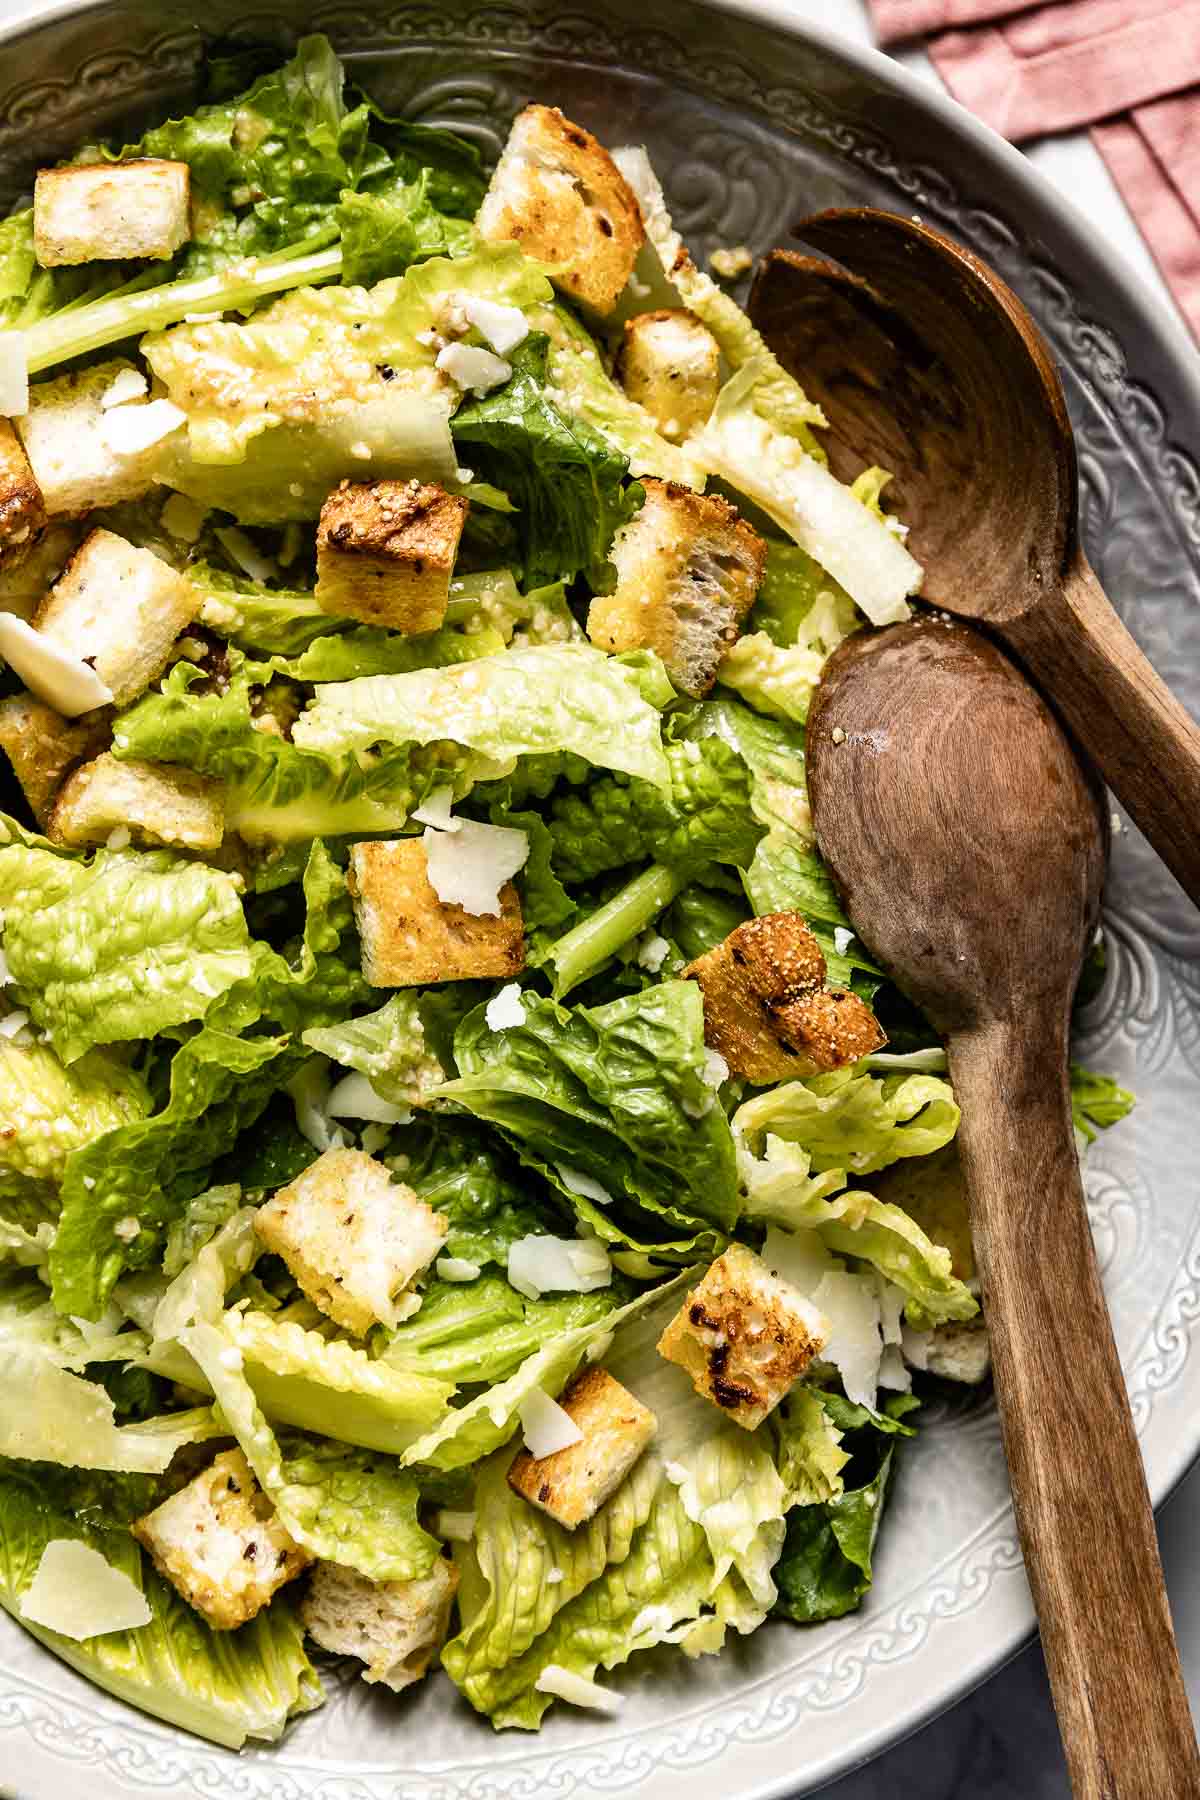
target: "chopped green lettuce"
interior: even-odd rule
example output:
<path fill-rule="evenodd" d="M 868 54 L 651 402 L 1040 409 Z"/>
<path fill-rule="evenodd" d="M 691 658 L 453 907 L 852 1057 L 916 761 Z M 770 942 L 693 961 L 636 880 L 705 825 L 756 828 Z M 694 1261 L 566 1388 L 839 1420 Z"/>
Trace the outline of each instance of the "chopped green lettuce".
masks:
<path fill-rule="evenodd" d="M 840 1498 L 844 1490 L 843 1470 L 851 1459 L 850 1452 L 842 1447 L 844 1435 L 826 1408 L 819 1393 L 804 1383 L 796 1385 L 775 1410 L 773 1421 L 778 1440 L 777 1465 L 788 1492 L 789 1506 L 814 1506 Z"/>
<path fill-rule="evenodd" d="M 252 971 L 252 949 L 237 889 L 227 874 L 164 852 L 98 851 L 90 864 L 18 845 L 0 848 L 0 910 L 4 915 L 4 949 L 19 998 L 68 1064 L 98 1044 L 153 1036 L 185 1022 L 202 1019 L 216 997 Z"/>
<path fill-rule="evenodd" d="M 421 994 L 410 991 L 397 993 L 376 1011 L 329 1026 L 309 1028 L 303 1035 L 304 1043 L 342 1066 L 365 1074 L 380 1097 L 393 1104 L 425 1105 L 447 1073 L 426 1036 Z"/>
<path fill-rule="evenodd" d="M 860 1073 L 853 1067 L 772 1088 L 744 1103 L 734 1116 L 733 1126 L 741 1152 L 759 1157 L 765 1137 L 773 1136 L 808 1153 L 814 1171 L 847 1170 L 859 1176 L 882 1169 L 903 1157 L 926 1155 L 950 1141 L 958 1127 L 959 1110 L 948 1082 L 931 1075 L 902 1073 L 882 1077 Z"/>
<path fill-rule="evenodd" d="M 303 1631 L 285 1595 L 236 1632 L 214 1632 L 171 1586 L 152 1569 L 127 1531 L 112 1525 L 113 1509 L 107 1492 L 86 1517 L 48 1500 L 40 1468 L 13 1462 L 0 1467 L 0 1604 L 19 1619 L 20 1598 L 33 1580 L 47 1542 L 78 1537 L 100 1549 L 111 1565 L 127 1574 L 142 1590 L 153 1613 L 149 1625 L 76 1642 L 23 1619 L 24 1627 L 76 1671 L 112 1695 L 176 1726 L 237 1750 L 249 1739 L 277 1740 L 291 1717 L 322 1704 L 322 1688 L 304 1650 Z"/>
<path fill-rule="evenodd" d="M 0 1377 L 7 1393 L 22 1395 L 21 1407 L 7 1406 L 0 1417 L 0 1456 L 47 1461 L 78 1467 L 124 1471 L 162 1472 L 178 1449 L 223 1432 L 210 1408 L 202 1407 L 120 1427 L 115 1423 L 113 1401 L 101 1385 L 60 1367 L 52 1353 L 39 1346 L 11 1337 L 0 1339 Z"/>
<path fill-rule="evenodd" d="M 48 1045 L 0 1041 L 0 1146 L 7 1170 L 35 1181 L 61 1182 L 67 1156 L 103 1133 L 140 1118 L 150 1109 L 151 1097 L 137 1071 L 111 1053 L 93 1049 L 67 1067 Z"/>
<path fill-rule="evenodd" d="M 1134 1095 L 1119 1085 L 1114 1078 L 1091 1071 L 1073 1063 L 1070 1070 L 1070 1086 L 1073 1118 L 1076 1129 L 1088 1144 L 1094 1142 L 1099 1131 L 1109 1128 L 1128 1115 L 1136 1103 Z"/>
<path fill-rule="evenodd" d="M 576 1210 L 585 1226 L 611 1241 L 621 1241 L 627 1216 L 640 1240 L 657 1230 L 668 1237 L 730 1228 L 737 1215 L 736 1167 L 729 1125 L 708 1082 L 701 993 L 693 982 L 665 982 L 597 1008 L 569 1008 L 524 994 L 525 1024 L 493 1032 L 480 1009 L 468 1016 L 455 1038 L 460 1077 L 442 1093 L 504 1132 L 523 1159 L 543 1175 Z M 586 1174 L 613 1198 L 599 1205 L 563 1180 L 562 1168 Z"/>
<path fill-rule="evenodd" d="M 349 285 L 370 286 L 432 256 L 451 256 L 470 252 L 476 238 L 470 223 L 439 211 L 433 199 L 428 171 L 422 169 L 414 181 L 395 178 L 385 187 L 344 194 L 336 214 L 341 236 L 343 281 Z"/>
<path fill-rule="evenodd" d="M 465 1116 L 441 1115 L 420 1135 L 412 1127 L 404 1134 L 404 1179 L 427 1204 L 450 1221 L 444 1254 L 485 1267 L 491 1262 L 505 1268 L 509 1247 L 522 1237 L 542 1234 L 569 1235 L 572 1212 L 558 1195 L 538 1184 L 507 1151 L 495 1135 Z"/>
<path fill-rule="evenodd" d="M 520 1295 L 508 1281 L 494 1275 L 483 1275 L 468 1283 L 435 1281 L 428 1286 L 419 1312 L 392 1331 L 381 1358 L 391 1365 L 436 1375 L 459 1384 L 505 1381 L 539 1347 L 558 1335 L 603 1319 L 619 1302 L 612 1288 L 532 1300 Z"/>
<path fill-rule="evenodd" d="M 538 960 L 553 969 L 555 998 L 559 1000 L 601 970 L 612 958 L 626 949 L 678 895 L 686 882 L 686 875 L 654 862 L 595 907 L 541 952 Z"/>
<path fill-rule="evenodd" d="M 586 645 L 544 645 L 510 650 L 471 663 L 393 676 L 378 676 L 323 686 L 293 729 L 294 742 L 301 748 L 340 756 L 384 745 L 454 743 L 498 761 L 516 756 L 571 752 L 602 768 L 616 769 L 666 788 L 670 777 L 661 742 L 659 711 L 673 696 L 659 660 L 646 652 L 629 658 L 612 658 Z"/>

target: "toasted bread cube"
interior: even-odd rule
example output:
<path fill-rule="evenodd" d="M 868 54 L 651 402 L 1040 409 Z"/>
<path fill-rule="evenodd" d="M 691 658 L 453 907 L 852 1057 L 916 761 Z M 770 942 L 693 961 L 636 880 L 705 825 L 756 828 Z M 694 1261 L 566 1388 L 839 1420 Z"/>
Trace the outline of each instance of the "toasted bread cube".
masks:
<path fill-rule="evenodd" d="M 9 419 L 0 419 L 0 566 L 15 566 L 26 558 L 41 537 L 46 527 L 46 512 L 43 497 L 21 442 Z"/>
<path fill-rule="evenodd" d="M 515 240 L 528 255 L 551 266 L 551 277 L 560 288 L 597 313 L 609 313 L 628 280 L 645 236 L 637 199 L 606 150 L 589 132 L 567 119 L 559 109 L 536 104 L 527 107 L 517 116 L 476 219 L 477 230 L 488 240 Z"/>
<path fill-rule="evenodd" d="M 215 1630 L 234 1629 L 254 1617 L 280 1587 L 297 1576 L 312 1561 L 310 1554 L 295 1543 L 262 1492 L 242 1452 L 236 1449 L 219 1454 L 210 1466 L 153 1511 L 134 1522 L 132 1532 L 148 1550 L 157 1569 Z"/>
<path fill-rule="evenodd" d="M 197 851 L 218 850 L 224 838 L 224 803 L 220 785 L 186 768 L 134 760 L 121 761 L 107 751 L 66 777 L 50 816 L 46 834 L 55 842 L 75 847 L 104 844 L 114 832 L 126 827 L 133 842 L 143 846 L 168 846 Z"/>
<path fill-rule="evenodd" d="M 157 159 L 142 159 L 119 163 L 84 164 L 37 172 L 34 194 L 34 248 L 38 263 L 44 267 L 81 264 L 95 260 L 168 259 L 190 238 L 190 169 L 187 163 Z"/>
<path fill-rule="evenodd" d="M 324 611 L 409 634 L 432 631 L 443 623 L 449 595 L 449 585 L 469 503 L 435 485 L 382 479 L 363 483 L 342 482 L 326 499 L 318 522 L 316 599 Z"/>
<path fill-rule="evenodd" d="M 509 1487 L 569 1531 L 590 1519 L 623 1482 L 658 1429 L 656 1415 L 604 1370 L 593 1366 L 577 1375 L 559 1401 L 582 1434 L 580 1442 L 537 1460 L 523 1449 L 509 1466 Z"/>
<path fill-rule="evenodd" d="M 471 915 L 460 905 L 442 903 L 428 879 L 425 847 L 419 839 L 409 839 L 358 843 L 350 849 L 349 881 L 361 943 L 364 978 L 373 986 L 402 987 L 465 979 L 508 978 L 520 972 L 525 962 L 523 922 L 519 897 L 511 880 L 500 889 L 500 915 Z"/>
<path fill-rule="evenodd" d="M 899 1206 L 914 1219 L 932 1242 L 950 1251 L 953 1276 L 969 1284 L 977 1278 L 965 1184 L 956 1142 L 952 1142 L 932 1154 L 900 1160 L 887 1169 L 870 1177 L 866 1184 L 885 1202 Z"/>
<path fill-rule="evenodd" d="M 32 620 L 54 581 L 61 572 L 79 542 L 81 532 L 77 525 L 62 520 L 51 523 L 23 556 L 7 561 L 0 560 L 0 611 L 11 612 L 28 621 Z"/>
<path fill-rule="evenodd" d="M 684 969 L 684 978 L 697 980 L 704 994 L 705 1042 L 725 1059 L 732 1073 L 757 1084 L 804 1077 L 844 1067 L 879 1049 L 887 1040 L 869 1006 L 850 990 L 825 987 L 826 963 L 817 941 L 799 913 L 778 913 L 755 918 L 735 928 L 723 942 Z"/>
<path fill-rule="evenodd" d="M 163 453 L 157 441 L 140 450 L 122 451 L 113 447 L 102 401 L 121 374 L 136 371 L 128 359 L 118 358 L 34 384 L 30 390 L 29 412 L 14 421 L 49 516 L 81 516 L 92 509 L 140 497 L 151 489 Z M 122 414 L 148 401 L 131 401 L 119 409 Z"/>
<path fill-rule="evenodd" d="M 46 827 L 55 797 L 66 774 L 81 761 L 99 754 L 111 735 L 107 709 L 69 721 L 48 705 L 25 691 L 0 701 L 0 748 L 6 752 L 38 826 Z"/>
<path fill-rule="evenodd" d="M 428 1207 L 408 1186 L 393 1182 L 388 1168 L 362 1151 L 331 1147 L 255 1215 L 255 1230 L 267 1248 L 282 1257 L 301 1289 L 316 1306 L 348 1331 L 362 1336 L 377 1322 L 392 1328 L 399 1322 L 394 1299 L 439 1253 L 448 1230 L 448 1219 Z"/>
<path fill-rule="evenodd" d="M 644 648 L 657 651 L 677 689 L 699 699 L 712 688 L 722 659 L 735 640 L 755 598 L 765 570 L 766 545 L 728 502 L 718 495 L 701 495 L 679 484 L 645 478 L 645 502 L 637 514 L 616 533 L 610 554 L 618 573 L 614 591 L 591 600 L 587 629 L 593 644 L 615 653 Z"/>
<path fill-rule="evenodd" d="M 722 1409 L 737 1425 L 753 1430 L 779 1402 L 826 1344 L 826 1326 L 821 1314 L 792 1283 L 771 1272 L 760 1256 L 736 1242 L 712 1264 L 699 1285 L 691 1291 L 658 1342 L 658 1353 L 686 1370 L 697 1392 Z"/>
<path fill-rule="evenodd" d="M 458 1584 L 458 1570 L 441 1556 L 427 1575 L 407 1581 L 374 1582 L 353 1570 L 327 1561 L 317 1561 L 301 1610 L 301 1620 L 309 1636 L 323 1648 L 335 1654 L 351 1656 L 364 1663 L 363 1678 L 367 1683 L 381 1683 L 397 1693 L 424 1677 L 447 1633 L 452 1605 Z"/>
<path fill-rule="evenodd" d="M 200 592 L 186 577 L 150 551 L 138 548 L 106 529 L 92 530 L 74 554 L 35 617 L 34 626 L 74 655 L 91 663 L 119 706 L 124 706 L 140 695 L 164 670 L 175 640 L 200 610 Z"/>
<path fill-rule="evenodd" d="M 931 1333 L 925 1351 L 924 1369 L 943 1379 L 966 1385 L 978 1385 L 986 1379 L 991 1369 L 990 1340 L 985 1323 L 980 1318 L 967 1322 L 952 1322 L 939 1326 Z"/>
<path fill-rule="evenodd" d="M 626 321 L 616 360 L 615 375 L 629 397 L 649 411 L 663 436 L 677 443 L 701 428 L 711 414 L 720 386 L 720 348 L 709 330 L 687 309 L 663 309 L 638 315 Z"/>

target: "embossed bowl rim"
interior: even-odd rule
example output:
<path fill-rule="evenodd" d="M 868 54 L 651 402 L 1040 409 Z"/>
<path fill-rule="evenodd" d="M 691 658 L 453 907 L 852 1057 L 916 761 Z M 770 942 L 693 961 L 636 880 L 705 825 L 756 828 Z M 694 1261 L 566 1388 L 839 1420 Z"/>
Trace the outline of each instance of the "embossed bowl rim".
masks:
<path fill-rule="evenodd" d="M 817 52 L 824 63 L 857 75 L 873 87 L 891 91 L 973 146 L 983 163 L 995 165 L 1011 198 L 1025 197 L 1047 226 L 1049 239 L 1068 244 L 1075 262 L 1092 268 L 1102 287 L 1115 292 L 1122 306 L 1143 328 L 1153 361 L 1168 370 L 1187 411 L 1200 418 L 1200 353 L 1174 307 L 1151 288 L 1118 246 L 1099 242 L 1084 213 L 1020 152 L 941 89 L 871 47 L 848 40 L 824 25 L 794 18 L 787 0 L 699 0 L 695 12 L 746 18 Z M 884 1717 L 874 1727 L 858 1732 L 846 1747 L 798 1770 L 787 1767 L 788 1753 L 781 1745 L 781 1767 L 737 1790 L 734 1800 L 784 1800 L 789 1793 L 812 1793 L 912 1735 L 989 1678 L 1031 1642 L 1037 1631 L 1030 1608 L 1024 1624 L 995 1639 L 982 1654 L 964 1658 L 955 1676 L 939 1682 L 926 1700 L 907 1707 L 901 1720 Z M 28 0 L 0 18 L 0 55 L 14 48 L 22 37 L 54 22 L 106 13 L 113 0 Z M 1163 1505 L 1200 1456 L 1200 1425 L 1192 1441 L 1175 1440 L 1169 1457 L 1158 1456 L 1159 1469 L 1151 1487 L 1156 1506 Z M 604 14 L 604 0 L 574 0 L 580 11 Z M 114 1702 L 146 1725 L 146 1716 Z M 214 1748 L 195 1739 L 198 1755 Z M 67 1792 L 38 1785 L 38 1794 Z M 684 1771 L 663 1770 L 668 1780 Z"/>

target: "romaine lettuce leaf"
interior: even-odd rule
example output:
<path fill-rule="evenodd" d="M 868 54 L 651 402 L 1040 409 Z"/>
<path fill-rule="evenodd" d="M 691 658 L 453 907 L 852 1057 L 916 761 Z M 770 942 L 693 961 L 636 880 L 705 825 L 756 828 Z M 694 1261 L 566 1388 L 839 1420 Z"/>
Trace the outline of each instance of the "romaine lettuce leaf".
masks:
<path fill-rule="evenodd" d="M 19 1599 L 32 1580 L 48 1541 L 82 1537 L 140 1586 L 154 1614 L 150 1625 L 77 1643 L 23 1620 L 24 1627 L 71 1667 L 114 1696 L 170 1723 L 234 1750 L 249 1738 L 277 1740 L 290 1717 L 322 1704 L 322 1689 L 304 1650 L 302 1630 L 285 1595 L 236 1632 L 215 1632 L 150 1565 L 126 1530 L 103 1528 L 113 1516 L 108 1500 L 91 1510 L 88 1522 L 47 1499 L 40 1469 L 15 1463 L 0 1467 L 0 1604 L 19 1619 Z"/>
<path fill-rule="evenodd" d="M 192 692 L 202 675 L 192 664 L 180 662 L 159 691 L 147 694 L 119 718 L 112 749 L 118 758 L 178 763 L 221 780 L 224 788 L 227 826 L 251 842 L 289 843 L 324 836 L 387 832 L 399 829 L 433 786 L 465 781 L 471 758 L 444 756 L 444 747 L 434 742 L 428 751 L 405 743 L 373 759 L 321 751 L 254 727 L 251 701 L 253 686 L 249 664 L 236 671 L 222 695 Z"/>
<path fill-rule="evenodd" d="M 339 756 L 383 745 L 455 743 L 498 761 L 516 756 L 573 753 L 600 767 L 616 769 L 666 788 L 671 778 L 661 743 L 659 712 L 673 693 L 656 657 L 613 658 L 583 645 L 545 645 L 507 651 L 468 664 L 392 676 L 381 676 L 323 686 L 293 729 L 294 742 L 301 748 Z"/>
<path fill-rule="evenodd" d="M 304 1043 L 342 1066 L 365 1074 L 380 1097 L 394 1104 L 424 1105 L 447 1075 L 444 1067 L 426 1037 L 422 1005 L 424 995 L 408 990 L 393 995 L 381 1009 L 327 1026 L 310 1028 L 303 1033 Z"/>
<path fill-rule="evenodd" d="M 139 1073 L 112 1053 L 92 1049 L 67 1068 L 47 1045 L 0 1042 L 0 1149 L 6 1169 L 34 1181 L 61 1182 L 67 1156 L 104 1132 L 140 1118 L 150 1110 L 151 1097 Z"/>
<path fill-rule="evenodd" d="M 189 567 L 189 577 L 202 596 L 200 622 L 210 630 L 253 651 L 296 658 L 318 639 L 329 641 L 352 628 L 354 621 L 327 614 L 318 604 L 312 591 L 300 589 L 277 589 L 199 561 Z"/>
<path fill-rule="evenodd" d="M 252 971 L 252 948 L 238 892 L 228 875 L 199 863 L 184 861 L 167 852 L 98 851 L 90 864 L 13 844 L 0 849 L 0 910 L 4 915 L 4 948 L 19 999 L 68 1064 L 97 1044 L 150 1037 L 182 1023 L 203 1018 L 214 998 Z"/>
<path fill-rule="evenodd" d="M 385 185 L 375 185 L 367 192 L 345 192 L 336 213 L 341 238 L 343 283 L 367 287 L 387 277 L 401 274 L 411 265 L 432 256 L 449 256 L 468 253 L 477 240 L 468 220 L 454 218 L 438 210 L 432 196 L 429 173 L 423 168 L 414 181 L 395 176 Z"/>
<path fill-rule="evenodd" d="M 1136 1103 L 1134 1095 L 1119 1085 L 1114 1078 L 1091 1071 L 1073 1063 L 1070 1070 L 1070 1081 L 1073 1118 L 1076 1129 L 1088 1144 L 1094 1142 L 1099 1130 L 1107 1129 L 1128 1115 Z"/>
<path fill-rule="evenodd" d="M 960 1113 L 948 1083 L 931 1075 L 901 1073 L 880 1078 L 849 1067 L 803 1081 L 783 1083 L 745 1102 L 734 1115 L 733 1126 L 740 1150 L 759 1157 L 768 1134 L 806 1151 L 815 1172 L 842 1169 L 859 1176 L 882 1169 L 902 1157 L 928 1154 L 949 1142 L 957 1128 Z"/>
<path fill-rule="evenodd" d="M 584 883 L 613 868 L 650 858 L 669 867 L 687 870 L 711 861 L 748 868 L 763 830 L 751 812 L 752 775 L 738 752 L 716 735 L 695 741 L 669 742 L 665 748 L 671 783 L 669 791 L 637 779 L 601 778 L 585 789 L 569 790 L 553 799 L 551 823 L 554 869 L 569 884 Z"/>
<path fill-rule="evenodd" d="M 518 526 L 527 581 L 534 587 L 584 572 L 593 588 L 602 584 L 613 535 L 636 511 L 643 493 L 638 485 L 623 486 L 629 465 L 627 456 L 581 416 L 569 416 L 549 397 L 553 385 L 548 372 L 549 339 L 541 332 L 530 334 L 510 356 L 513 375 L 503 386 L 460 407 L 451 425 L 459 456 L 511 498 L 518 508 Z"/>
<path fill-rule="evenodd" d="M 0 1339 L 0 1378 L 8 1395 L 21 1394 L 21 1406 L 6 1406 L 0 1414 L 0 1456 L 49 1461 L 74 1466 L 107 1470 L 162 1472 L 181 1447 L 219 1435 L 225 1430 L 207 1406 L 125 1426 L 115 1425 L 113 1401 L 101 1385 L 60 1367 L 52 1351 L 12 1336 Z"/>
<path fill-rule="evenodd" d="M 740 694 L 749 705 L 768 715 L 803 724 L 825 660 L 862 622 L 849 595 L 804 550 L 794 545 L 770 545 L 765 577 L 747 627 L 723 660 L 719 673 L 719 684 Z"/>
<path fill-rule="evenodd" d="M 504 1131 L 525 1161 L 540 1171 L 601 1237 L 621 1238 L 623 1218 L 629 1214 L 644 1238 L 657 1227 L 666 1236 L 705 1228 L 729 1229 L 737 1215 L 736 1166 L 728 1123 L 706 1078 L 702 998 L 694 982 L 667 982 L 596 1008 L 568 1008 L 524 994 L 525 1024 L 493 1033 L 479 1008 L 465 1020 L 456 1037 L 456 1056 L 462 1075 L 442 1093 Z M 561 1168 L 586 1173 L 614 1198 L 611 1206 L 598 1206 L 566 1186 Z"/>
<path fill-rule="evenodd" d="M 527 1357 L 553 1337 L 602 1319 L 616 1308 L 619 1299 L 611 1288 L 535 1300 L 524 1299 L 506 1280 L 494 1275 L 483 1275 L 469 1283 L 433 1282 L 427 1287 L 420 1311 L 393 1331 L 380 1357 L 390 1365 L 435 1375 L 459 1384 L 502 1381 L 515 1372 Z"/>
<path fill-rule="evenodd" d="M 822 1402 L 821 1394 L 805 1384 L 797 1384 L 772 1415 L 778 1441 L 777 1466 L 788 1491 L 788 1506 L 813 1506 L 840 1498 L 844 1490 L 843 1470 L 852 1457 L 842 1446 L 844 1434 Z"/>
<path fill-rule="evenodd" d="M 571 1211 L 557 1195 L 535 1183 L 495 1136 L 466 1117 L 440 1116 L 418 1139 L 412 1127 L 405 1135 L 406 1181 L 428 1205 L 451 1221 L 444 1254 L 484 1266 L 493 1262 L 505 1268 L 509 1247 L 522 1237 L 541 1234 L 569 1235 Z"/>

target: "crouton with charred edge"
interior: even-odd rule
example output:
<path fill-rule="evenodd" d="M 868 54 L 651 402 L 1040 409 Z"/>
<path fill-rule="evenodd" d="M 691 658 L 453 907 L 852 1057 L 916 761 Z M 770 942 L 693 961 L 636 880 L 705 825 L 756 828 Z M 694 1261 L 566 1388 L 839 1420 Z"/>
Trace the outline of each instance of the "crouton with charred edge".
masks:
<path fill-rule="evenodd" d="M 656 1416 L 603 1369 L 592 1367 L 577 1375 L 559 1401 L 583 1436 L 578 1443 L 536 1460 L 527 1450 L 519 1453 L 509 1468 L 509 1487 L 569 1531 L 590 1519 L 621 1484 L 657 1431 Z"/>
<path fill-rule="evenodd" d="M 480 235 L 491 241 L 515 240 L 526 254 L 548 265 L 551 278 L 559 288 L 598 314 L 610 312 L 630 277 L 645 234 L 637 199 L 607 151 L 589 132 L 566 118 L 559 109 L 536 104 L 526 107 L 516 118 L 475 222 Z"/>
<path fill-rule="evenodd" d="M 138 159 L 117 163 L 76 164 L 65 168 L 39 170 L 35 180 L 33 218 L 35 256 L 42 267 L 76 265 L 96 260 L 168 259 L 190 238 L 190 169 L 188 163 L 158 159 Z"/>
<path fill-rule="evenodd" d="M 148 1551 L 158 1571 L 215 1630 L 232 1630 L 250 1620 L 267 1604 L 278 1589 L 301 1573 L 311 1560 L 309 1553 L 295 1543 L 263 1494 L 242 1452 L 236 1448 L 218 1455 L 210 1466 L 158 1507 L 132 1524 L 132 1532 Z"/>
<path fill-rule="evenodd" d="M 638 315 L 624 323 L 614 374 L 628 396 L 649 411 L 662 435 L 672 442 L 682 441 L 704 425 L 713 409 L 720 386 L 720 350 L 716 340 L 699 319 L 685 309 L 662 309 Z"/>
<path fill-rule="evenodd" d="M 445 615 L 451 576 L 469 504 L 465 497 L 450 495 L 436 485 L 383 479 L 364 483 L 343 482 L 326 498 L 318 522 L 316 599 L 324 611 L 408 634 L 430 632 L 442 624 Z"/>
<path fill-rule="evenodd" d="M 335 1654 L 351 1656 L 364 1664 L 363 1679 L 399 1692 L 423 1678 L 447 1633 L 452 1605 L 458 1584 L 458 1571 L 452 1563 L 439 1556 L 428 1574 L 406 1581 L 374 1582 L 351 1569 L 320 1560 L 314 1567 L 300 1617 L 308 1635 L 323 1648 Z"/>
<path fill-rule="evenodd" d="M 882 1047 L 887 1040 L 869 1006 L 850 990 L 825 987 L 826 964 L 818 943 L 799 913 L 768 914 L 739 925 L 728 938 L 684 969 L 684 978 L 697 980 L 704 994 L 705 1042 L 723 1056 L 731 1071 L 758 1085 L 793 1078 L 802 1078 L 849 1065 Z"/>
<path fill-rule="evenodd" d="M 30 388 L 29 411 L 14 421 L 49 517 L 76 517 L 98 508 L 141 497 L 154 486 L 154 478 L 162 459 L 162 443 L 155 442 L 138 451 L 117 453 L 108 439 L 102 402 L 118 376 L 136 368 L 128 359 L 118 358 L 80 370 L 74 370 L 47 381 L 38 381 Z"/>
<path fill-rule="evenodd" d="M 329 1149 L 255 1213 L 255 1231 L 265 1246 L 283 1259 L 300 1288 L 323 1313 L 359 1337 L 379 1322 L 392 1329 L 400 1321 L 394 1299 L 440 1251 L 448 1230 L 448 1219 L 431 1209 L 408 1187 L 393 1181 L 389 1169 L 363 1151 L 335 1147 Z"/>
<path fill-rule="evenodd" d="M 518 974 L 525 964 L 523 919 L 519 897 L 511 880 L 500 889 L 500 915 L 471 915 L 460 905 L 443 903 L 428 880 L 426 852 L 420 839 L 362 842 L 351 847 L 348 881 L 362 945 L 362 970 L 371 986 L 402 987 L 466 979 L 502 979 Z"/>
<path fill-rule="evenodd" d="M 45 531 L 47 518 L 44 500 L 23 447 L 11 423 L 6 419 L 0 419 L 0 567 L 14 568 L 26 559 Z"/>
<path fill-rule="evenodd" d="M 56 843 L 77 847 L 104 844 L 114 831 L 127 828 L 132 842 L 144 846 L 167 846 L 196 851 L 214 851 L 221 846 L 224 835 L 224 804 L 220 785 L 201 775 L 174 765 L 119 760 L 108 751 L 66 777 L 49 818 L 46 834 Z"/>
<path fill-rule="evenodd" d="M 699 1285 L 691 1291 L 658 1342 L 659 1354 L 685 1369 L 698 1393 L 723 1410 L 738 1425 L 752 1431 L 780 1401 L 826 1344 L 826 1326 L 820 1313 L 793 1284 L 772 1273 L 758 1255 L 736 1242 L 712 1264 Z"/>
<path fill-rule="evenodd" d="M 724 656 L 736 640 L 761 584 L 766 564 L 766 545 L 729 502 L 717 495 L 700 495 L 683 485 L 646 478 L 644 506 L 616 533 L 610 554 L 618 575 L 613 592 L 592 599 L 586 628 L 594 645 L 613 653 L 649 648 L 660 656 L 675 686 L 690 697 L 701 698 L 711 689 Z"/>
<path fill-rule="evenodd" d="M 91 664 L 119 707 L 138 697 L 164 670 L 176 639 L 198 612 L 202 595 L 188 578 L 147 549 L 138 548 L 107 529 L 92 529 L 70 560 L 35 616 L 33 625 L 69 653 Z"/>
<path fill-rule="evenodd" d="M 7 755 L 35 820 L 44 829 L 59 787 L 71 769 L 101 751 L 109 740 L 111 711 L 107 708 L 69 721 L 44 702 L 25 692 L 0 700 L 0 747 Z"/>

